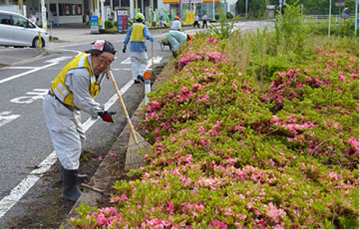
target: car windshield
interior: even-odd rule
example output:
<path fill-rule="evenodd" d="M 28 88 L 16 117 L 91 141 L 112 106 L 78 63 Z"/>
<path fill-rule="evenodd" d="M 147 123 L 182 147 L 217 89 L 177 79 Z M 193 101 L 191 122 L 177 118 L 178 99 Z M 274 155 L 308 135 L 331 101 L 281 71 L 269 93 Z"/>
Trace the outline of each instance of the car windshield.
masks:
<path fill-rule="evenodd" d="M 32 28 L 33 26 L 34 25 L 30 24 L 28 20 L 22 17 L 17 16 L 13 16 L 13 25 L 20 27 L 29 28 L 29 27 Z"/>

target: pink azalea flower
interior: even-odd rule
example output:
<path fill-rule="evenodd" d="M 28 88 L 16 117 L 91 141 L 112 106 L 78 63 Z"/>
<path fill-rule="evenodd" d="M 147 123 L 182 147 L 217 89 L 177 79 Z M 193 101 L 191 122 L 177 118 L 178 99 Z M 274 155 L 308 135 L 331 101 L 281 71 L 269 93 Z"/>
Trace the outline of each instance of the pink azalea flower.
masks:
<path fill-rule="evenodd" d="M 172 201 L 169 201 L 168 203 L 169 207 L 167 209 L 170 213 L 171 214 L 175 213 L 174 212 L 174 205 Z"/>
<path fill-rule="evenodd" d="M 308 201 L 309 205 L 312 205 L 313 201 L 314 203 L 313 199 L 311 199 Z"/>
<path fill-rule="evenodd" d="M 282 209 L 277 209 L 277 208 L 271 201 L 269 205 L 269 206 L 264 205 L 267 210 L 266 215 L 275 223 L 279 223 L 279 216 L 282 220 L 286 214 L 286 212 Z"/>
<path fill-rule="evenodd" d="M 213 220 L 209 226 L 209 227 L 214 228 L 223 229 L 227 229 L 227 225 L 224 223 L 218 220 Z"/>
<path fill-rule="evenodd" d="M 355 150 L 355 153 L 358 154 L 359 154 L 359 144 L 358 140 L 354 138 L 350 138 L 348 141 L 348 143 L 352 145 L 352 146 Z"/>
<path fill-rule="evenodd" d="M 161 104 L 160 106 L 159 102 L 155 101 L 151 101 L 151 107 L 155 109 L 161 109 Z"/>

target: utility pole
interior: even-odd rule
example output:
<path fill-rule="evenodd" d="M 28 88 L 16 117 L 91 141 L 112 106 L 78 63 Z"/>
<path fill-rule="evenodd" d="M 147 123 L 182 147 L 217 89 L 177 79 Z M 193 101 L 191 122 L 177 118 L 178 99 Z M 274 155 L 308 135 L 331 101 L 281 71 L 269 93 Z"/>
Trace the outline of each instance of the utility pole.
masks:
<path fill-rule="evenodd" d="M 213 0 L 213 20 L 215 20 L 215 0 Z"/>
<path fill-rule="evenodd" d="M 245 5 L 245 18 L 248 18 L 248 0 L 246 0 Z"/>
<path fill-rule="evenodd" d="M 359 7 L 358 9 L 359 5 L 359 0 L 356 0 L 355 16 L 355 36 L 356 36 L 358 24 L 357 21 L 358 23 L 358 11 Z"/>
<path fill-rule="evenodd" d="M 105 29 L 105 13 L 104 4 L 105 0 L 100 0 L 101 12 L 101 23 L 102 21 L 101 26 L 102 27 L 100 28 Z"/>
<path fill-rule="evenodd" d="M 22 0 L 18 0 L 18 2 L 19 14 L 21 14 L 25 16 L 27 15 L 24 15 L 23 5 L 23 1 Z"/>
<path fill-rule="evenodd" d="M 100 17 L 99 4 L 99 0 L 94 0 L 94 13 L 96 17 L 97 15 L 98 19 L 98 21 Z"/>
<path fill-rule="evenodd" d="M 179 16 L 181 20 L 183 20 L 182 15 L 182 0 L 180 0 L 179 3 L 179 15 L 177 16 Z"/>
<path fill-rule="evenodd" d="M 329 7 L 329 21 L 328 32 L 328 36 L 330 39 L 330 34 L 331 20 L 331 7 L 332 3 L 331 5 L 331 0 L 330 0 Z"/>
<path fill-rule="evenodd" d="M 134 9 L 134 0 L 130 0 L 130 19 L 134 19 L 135 18 Z"/>
<path fill-rule="evenodd" d="M 280 13 L 282 13 L 282 0 L 279 0 L 279 3 Z"/>
<path fill-rule="evenodd" d="M 41 6 L 42 18 L 41 16 L 42 20 L 42 28 L 45 30 L 47 30 L 47 25 L 46 12 L 45 1 L 43 0 L 41 0 Z"/>

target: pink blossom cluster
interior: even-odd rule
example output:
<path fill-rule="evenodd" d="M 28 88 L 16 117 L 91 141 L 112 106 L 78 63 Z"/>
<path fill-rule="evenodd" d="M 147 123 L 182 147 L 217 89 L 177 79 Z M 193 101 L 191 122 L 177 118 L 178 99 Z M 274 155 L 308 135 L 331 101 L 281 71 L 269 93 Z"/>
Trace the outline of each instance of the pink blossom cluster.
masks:
<path fill-rule="evenodd" d="M 181 70 L 186 66 L 189 65 L 193 62 L 208 61 L 214 63 L 214 64 L 219 63 L 223 63 L 223 64 L 227 63 L 227 56 L 222 54 L 222 53 L 217 51 L 197 52 L 198 53 L 191 51 L 188 53 L 186 53 L 186 56 L 182 56 L 177 62 L 174 69 Z"/>
<path fill-rule="evenodd" d="M 271 123 L 278 127 L 282 127 L 287 130 L 294 136 L 296 137 L 299 134 L 303 133 L 304 130 L 310 130 L 313 128 L 317 127 L 319 126 L 310 122 L 305 122 L 303 118 L 288 117 L 287 116 L 287 120 L 281 121 L 275 114 L 272 120 L 270 120 L 270 124 Z M 287 140 L 292 140 L 290 139 L 289 139 Z"/>
<path fill-rule="evenodd" d="M 217 44 L 218 42 L 218 40 L 213 38 L 208 38 L 208 42 L 213 44 Z"/>
<path fill-rule="evenodd" d="M 276 107 L 280 107 L 284 105 L 284 99 L 289 99 L 287 100 L 293 101 L 294 98 L 298 98 L 302 97 L 304 93 L 304 89 L 303 89 L 305 85 L 309 86 L 313 88 L 317 88 L 322 86 L 329 87 L 331 86 L 331 82 L 328 80 L 325 81 L 317 78 L 315 78 L 305 75 L 298 69 L 294 70 L 290 69 L 287 73 L 279 73 L 279 78 L 273 81 L 269 89 L 269 93 L 260 97 L 266 102 L 275 102 Z"/>
<path fill-rule="evenodd" d="M 126 222 L 123 218 L 122 216 L 115 207 L 107 207 L 105 208 L 97 209 L 97 211 L 92 213 L 91 215 L 86 215 L 85 219 L 84 219 L 82 225 L 81 223 L 82 228 L 87 229 L 108 228 L 129 228 L 126 226 L 128 226 Z M 70 220 L 74 223 L 78 221 L 71 217 Z"/>

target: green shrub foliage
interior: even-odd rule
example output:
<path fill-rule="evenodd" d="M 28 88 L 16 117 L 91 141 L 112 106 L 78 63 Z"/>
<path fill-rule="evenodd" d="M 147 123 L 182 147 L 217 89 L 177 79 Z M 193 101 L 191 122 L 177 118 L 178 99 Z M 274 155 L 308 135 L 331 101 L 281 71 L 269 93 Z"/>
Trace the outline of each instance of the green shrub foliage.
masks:
<path fill-rule="evenodd" d="M 359 224 L 359 132 L 359 58 L 349 49 L 337 49 L 330 39 L 326 45 L 316 46 L 315 42 L 302 44 L 309 51 L 306 56 L 296 54 L 296 37 L 289 31 L 288 52 L 283 53 L 267 44 L 277 44 L 276 33 L 259 32 L 255 35 L 218 40 L 209 34 L 198 35 L 182 49 L 177 58 L 171 64 L 175 67 L 163 75 L 166 80 L 158 89 L 149 95 L 150 102 L 145 109 L 147 116 L 142 125 L 149 132 L 146 138 L 153 144 L 151 151 L 143 155 L 146 165 L 127 174 L 133 181 L 117 181 L 114 186 L 117 192 L 111 199 L 114 207 L 94 208 L 84 205 L 78 209 L 80 217 L 69 221 L 76 228 L 201 228 L 241 229 L 250 228 L 272 228 L 301 229 L 310 228 L 339 229 L 358 228 Z"/>
<path fill-rule="evenodd" d="M 113 28 L 113 23 L 110 21 L 105 21 L 105 29 L 109 29 Z"/>

